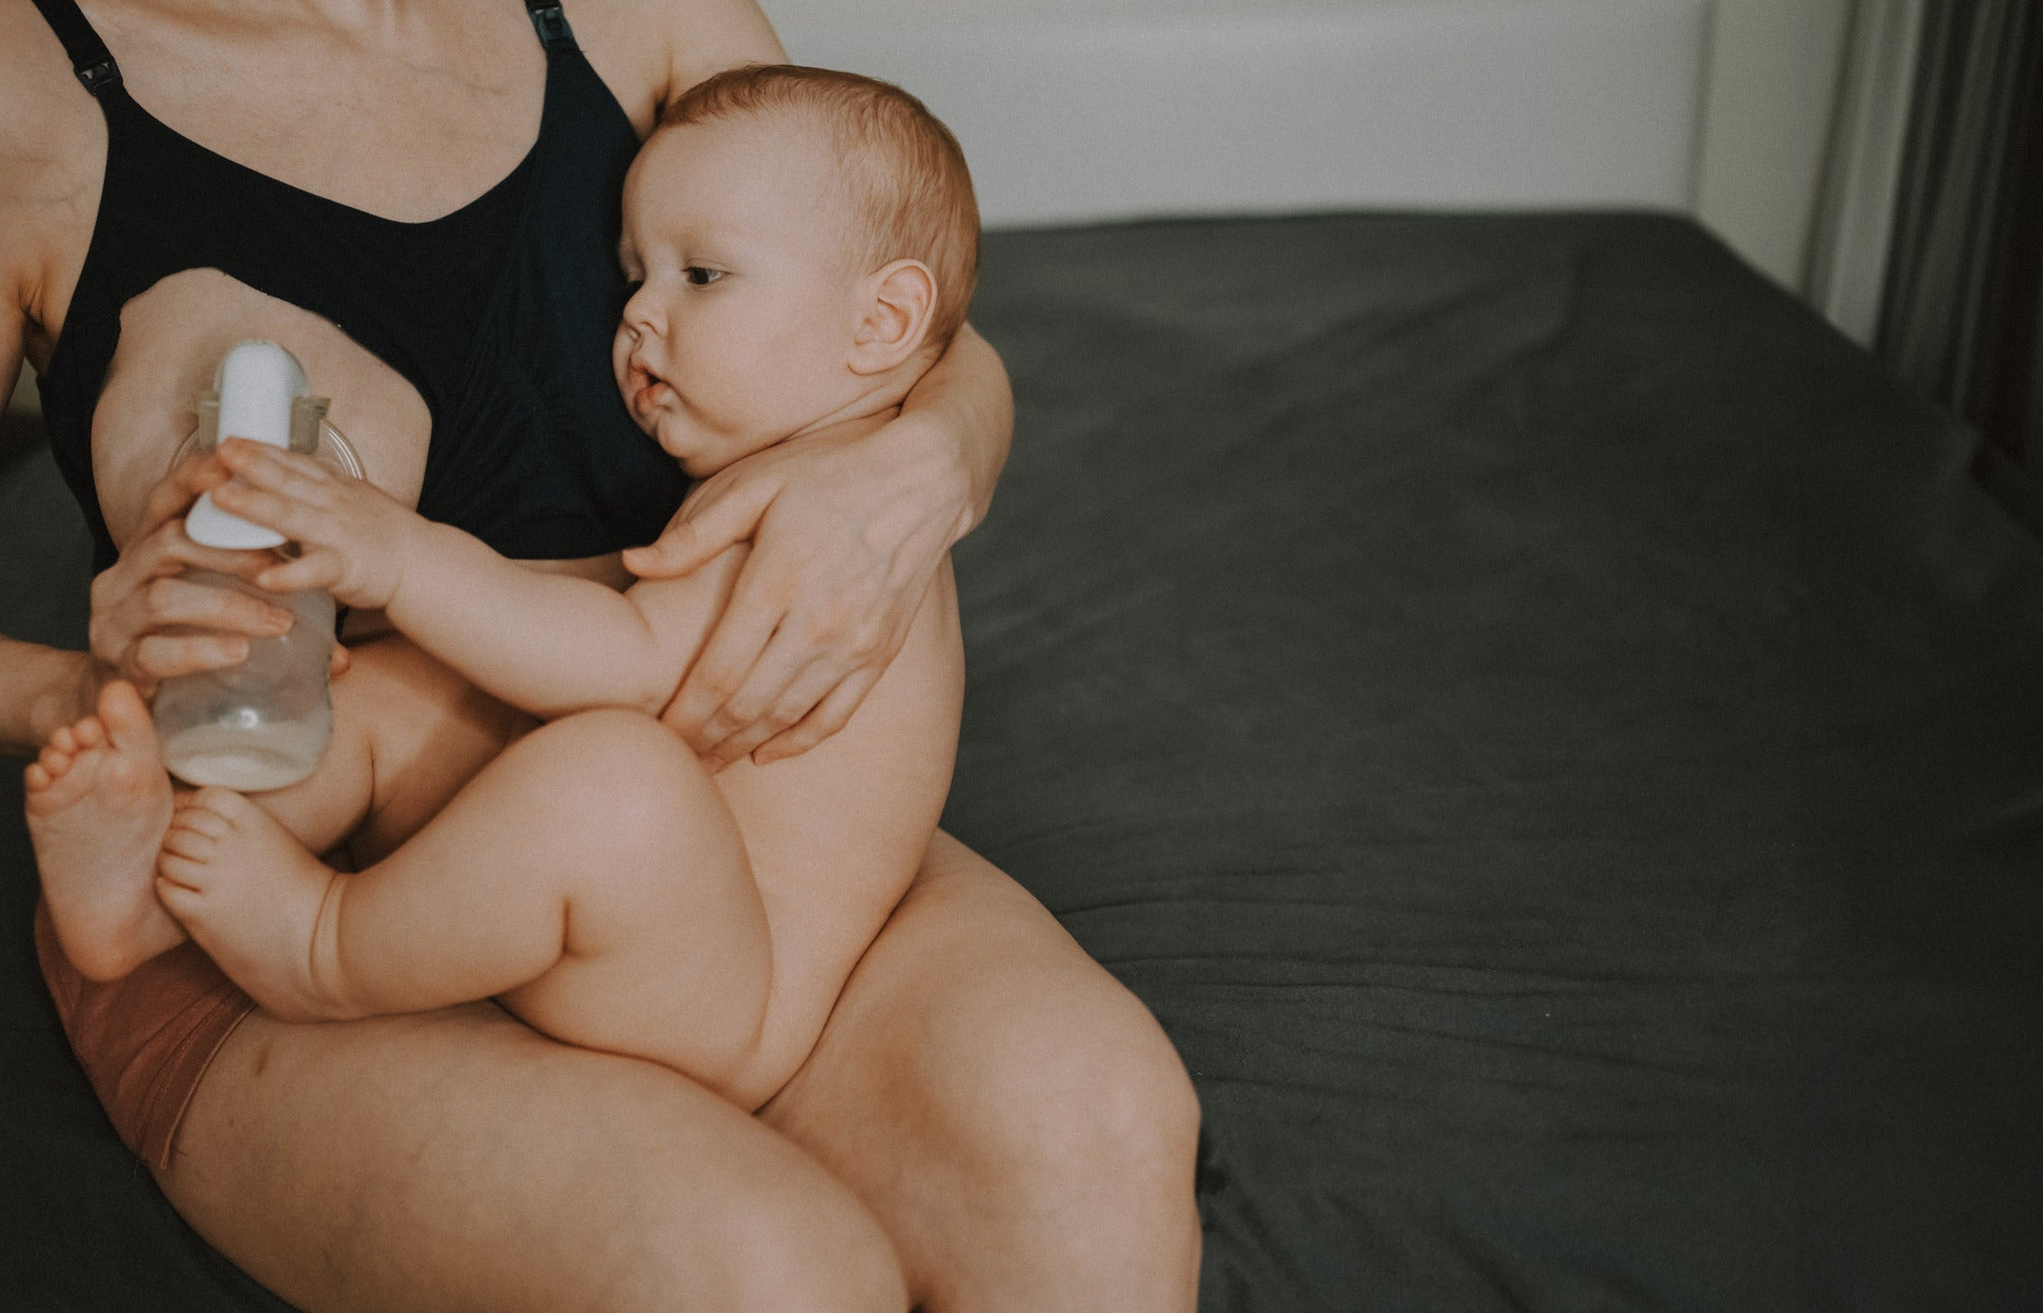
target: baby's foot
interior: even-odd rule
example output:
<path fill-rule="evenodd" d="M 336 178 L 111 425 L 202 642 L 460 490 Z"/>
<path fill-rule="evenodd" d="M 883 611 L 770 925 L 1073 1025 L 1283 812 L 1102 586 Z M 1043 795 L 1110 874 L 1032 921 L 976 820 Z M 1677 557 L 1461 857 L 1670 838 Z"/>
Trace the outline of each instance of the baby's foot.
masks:
<path fill-rule="evenodd" d="M 115 680 L 100 693 L 97 713 L 56 731 L 25 773 L 27 823 L 38 863 L 43 893 L 64 951 L 81 972 L 95 980 L 117 979 L 185 937 L 157 900 L 154 885 L 158 850 L 173 808 L 172 787 L 162 761 L 149 712 L 131 684 Z"/>
<path fill-rule="evenodd" d="M 240 793 L 207 787 L 179 800 L 158 859 L 157 896 L 231 979 L 272 1014 L 289 1021 L 332 1020 L 360 1015 L 343 1003 L 333 978 L 333 954 L 334 918 L 345 879 L 319 861 L 277 821 Z"/>

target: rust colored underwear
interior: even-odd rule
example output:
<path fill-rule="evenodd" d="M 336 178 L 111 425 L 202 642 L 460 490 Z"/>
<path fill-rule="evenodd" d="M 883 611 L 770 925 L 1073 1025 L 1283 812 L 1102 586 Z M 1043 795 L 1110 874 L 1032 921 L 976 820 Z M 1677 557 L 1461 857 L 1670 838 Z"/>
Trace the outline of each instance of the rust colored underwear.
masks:
<path fill-rule="evenodd" d="M 79 974 L 60 948 L 46 909 L 39 902 L 34 926 L 41 969 L 72 1047 L 123 1143 L 155 1171 L 167 1167 L 175 1134 L 203 1074 L 230 1033 L 257 1005 L 220 972 L 205 952 L 189 941 L 160 955 L 119 980 L 96 983 Z"/>

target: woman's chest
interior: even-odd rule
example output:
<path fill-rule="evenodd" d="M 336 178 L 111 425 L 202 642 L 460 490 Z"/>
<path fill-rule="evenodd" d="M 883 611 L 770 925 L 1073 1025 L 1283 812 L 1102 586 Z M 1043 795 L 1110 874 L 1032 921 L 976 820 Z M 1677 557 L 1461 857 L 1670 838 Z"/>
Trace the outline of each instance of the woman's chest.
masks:
<path fill-rule="evenodd" d="M 197 67 L 178 27 L 95 20 L 116 52 L 136 102 L 150 116 L 200 150 L 194 186 L 232 184 L 243 172 L 266 183 L 250 190 L 257 199 L 302 191 L 291 217 L 318 219 L 322 203 L 354 224 L 307 224 L 295 257 L 343 280 L 360 271 L 358 236 L 366 232 L 395 251 L 415 247 L 435 222 L 493 191 L 534 149 L 548 92 L 547 60 L 521 8 L 510 23 L 484 22 L 473 46 L 487 55 L 497 40 L 495 68 L 479 67 L 469 53 L 450 60 L 444 78 L 427 77 L 452 33 L 427 21 L 415 26 L 413 43 L 400 49 L 333 36 L 308 48 L 304 31 L 282 24 L 257 41 L 230 24 L 209 49 L 211 70 L 315 64 L 316 74 L 296 79 L 167 78 L 161 70 Z M 195 405 L 222 353 L 237 340 L 259 336 L 282 342 L 305 363 L 314 391 L 334 398 L 333 420 L 351 437 L 372 480 L 408 503 L 419 496 L 433 423 L 415 382 L 349 336 L 340 314 L 318 315 L 198 260 L 166 263 L 167 276 L 140 280 L 116 298 L 88 295 L 77 300 L 79 313 L 102 318 L 118 303 L 119 335 L 92 417 L 91 460 L 99 499 L 116 542 L 125 537 L 150 487 L 194 422 Z M 57 316 L 48 340 L 63 330 L 89 253 L 105 277 L 106 253 L 90 251 L 95 227 L 118 228 L 104 208 L 93 206 L 98 223 L 74 225 L 60 239 Z M 453 278 L 405 281 L 389 314 L 431 324 Z M 117 209 L 121 156 L 98 156 Z M 178 206 L 178 179 L 159 179 L 165 208 Z M 215 207 L 223 228 L 239 217 Z M 332 58 L 320 64 L 314 51 L 331 47 Z"/>
<path fill-rule="evenodd" d="M 221 5 L 218 0 L 86 0 L 85 8 L 118 61 L 126 89 L 146 111 L 183 135 L 252 170 L 357 209 L 405 222 L 422 222 L 458 209 L 513 169 L 538 134 L 547 86 L 547 59 L 539 33 L 521 0 L 415 0 L 366 6 L 352 24 L 332 20 L 313 7 Z M 574 5 L 576 45 L 636 124 L 650 123 L 660 65 L 631 41 L 631 0 L 587 0 Z"/>

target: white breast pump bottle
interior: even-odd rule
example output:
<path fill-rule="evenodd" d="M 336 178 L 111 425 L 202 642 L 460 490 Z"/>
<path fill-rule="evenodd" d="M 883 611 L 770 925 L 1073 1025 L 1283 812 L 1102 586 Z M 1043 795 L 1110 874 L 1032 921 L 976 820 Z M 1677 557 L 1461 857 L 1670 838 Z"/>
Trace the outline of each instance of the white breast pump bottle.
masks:
<path fill-rule="evenodd" d="M 221 786 L 245 792 L 271 790 L 298 782 L 314 771 L 332 732 L 328 669 L 335 628 L 335 604 L 330 595 L 314 590 L 271 596 L 230 575 L 192 570 L 187 579 L 256 596 L 291 610 L 293 626 L 281 637 L 250 639 L 248 659 L 237 665 L 165 680 L 158 688 L 152 713 L 168 770 L 188 784 Z M 210 451 L 221 435 L 243 437 L 280 447 L 325 455 L 359 476 L 352 454 L 324 422 L 326 399 L 309 397 L 305 372 L 291 353 L 272 341 L 246 341 L 234 346 L 221 361 L 215 380 L 217 399 L 201 398 L 199 427 L 178 457 L 195 444 Z M 283 546 L 283 535 L 220 510 L 207 494 L 194 505 L 185 522 L 186 534 L 202 545 L 238 549 Z"/>

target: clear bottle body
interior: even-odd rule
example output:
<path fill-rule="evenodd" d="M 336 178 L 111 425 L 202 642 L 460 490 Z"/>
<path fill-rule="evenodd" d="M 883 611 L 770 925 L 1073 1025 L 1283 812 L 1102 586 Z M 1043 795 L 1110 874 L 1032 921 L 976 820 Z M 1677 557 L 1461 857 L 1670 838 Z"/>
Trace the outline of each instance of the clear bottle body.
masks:
<path fill-rule="evenodd" d="M 151 712 L 169 773 L 189 784 L 258 792 L 296 784 L 314 771 L 330 739 L 332 723 L 328 673 L 335 632 L 336 603 L 323 591 L 270 595 L 237 578 L 209 571 L 190 570 L 186 579 L 259 597 L 291 610 L 294 623 L 284 636 L 250 640 L 248 658 L 235 666 L 168 679 L 159 684 Z M 343 436 L 325 418 L 325 399 L 301 396 L 292 408 L 290 445 L 353 477 L 362 477 L 361 465 Z M 209 396 L 200 399 L 198 427 L 176 451 L 173 466 L 194 450 L 210 450 L 217 442 L 217 400 Z"/>
<path fill-rule="evenodd" d="M 335 625 L 335 605 L 330 595 L 316 591 L 271 595 L 231 576 L 194 569 L 185 576 L 193 582 L 242 591 L 288 608 L 294 617 L 290 630 L 280 637 L 251 640 L 247 659 L 237 665 L 166 680 L 158 687 L 152 712 L 167 769 L 183 782 L 257 792 L 283 787 L 309 777 L 323 754 L 333 728 L 328 677 Z"/>

